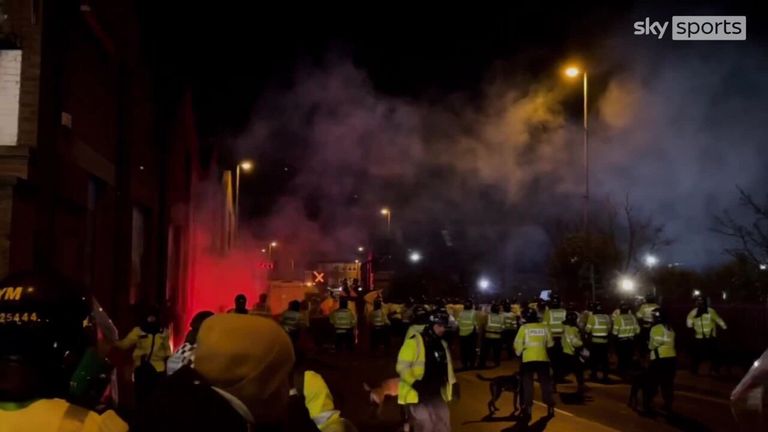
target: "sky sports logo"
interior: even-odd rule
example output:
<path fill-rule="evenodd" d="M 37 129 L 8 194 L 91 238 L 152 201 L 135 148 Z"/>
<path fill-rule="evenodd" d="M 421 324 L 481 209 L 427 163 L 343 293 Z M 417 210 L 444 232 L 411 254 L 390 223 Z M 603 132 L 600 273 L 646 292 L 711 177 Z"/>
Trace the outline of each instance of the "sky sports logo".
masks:
<path fill-rule="evenodd" d="M 746 40 L 746 16 L 673 16 L 671 29 L 669 21 L 659 22 L 646 17 L 644 21 L 635 21 L 634 26 L 634 35 L 649 36 L 654 36 L 661 40 L 669 29 L 672 35 L 672 40 L 691 41 L 712 41 L 735 40 Z"/>

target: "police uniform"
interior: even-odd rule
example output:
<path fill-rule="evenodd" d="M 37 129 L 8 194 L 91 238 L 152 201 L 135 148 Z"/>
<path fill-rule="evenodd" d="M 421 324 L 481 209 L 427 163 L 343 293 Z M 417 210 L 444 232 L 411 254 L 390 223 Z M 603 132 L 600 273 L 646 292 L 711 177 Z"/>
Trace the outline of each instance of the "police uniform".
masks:
<path fill-rule="evenodd" d="M 554 345 L 550 350 L 549 354 L 555 378 L 555 381 L 561 379 L 562 372 L 561 361 L 562 347 L 560 340 L 563 334 L 564 327 L 563 322 L 566 317 L 566 310 L 562 308 L 555 308 L 551 309 L 547 309 L 544 313 L 542 322 L 548 326 L 554 341 Z"/>
<path fill-rule="evenodd" d="M 355 346 L 355 342 L 354 329 L 356 325 L 356 318 L 353 312 L 349 309 L 345 307 L 334 310 L 330 315 L 330 321 L 335 330 L 335 346 L 337 352 L 341 352 L 345 345 L 353 353 Z"/>
<path fill-rule="evenodd" d="M 688 314 L 686 322 L 688 328 L 693 328 L 695 337 L 691 368 L 692 373 L 696 374 L 702 361 L 709 359 L 712 363 L 712 371 L 717 372 L 719 368 L 719 361 L 718 348 L 716 342 L 718 326 L 727 330 L 727 326 L 714 309 L 705 306 L 701 312 L 698 307 L 694 309 Z"/>
<path fill-rule="evenodd" d="M 603 376 L 602 380 L 608 380 L 608 339 L 611 329 L 611 321 L 608 315 L 601 313 L 595 313 L 589 316 L 585 329 L 585 332 L 590 335 L 590 352 L 592 379 L 596 381 L 598 370 L 602 371 Z"/>
<path fill-rule="evenodd" d="M 562 358 L 562 377 L 564 378 L 567 373 L 573 373 L 576 377 L 578 393 L 584 393 L 584 387 L 583 364 L 577 352 L 583 347 L 583 342 L 581 337 L 579 328 L 575 326 L 565 324 L 563 328 L 563 333 L 560 340 L 563 355 Z"/>
<path fill-rule="evenodd" d="M 517 356 L 522 357 L 521 374 L 523 389 L 523 409 L 525 415 L 530 416 L 533 399 L 533 383 L 534 375 L 538 375 L 543 401 L 551 410 L 554 406 L 553 387 L 550 371 L 550 365 L 547 350 L 552 347 L 554 343 L 548 326 L 542 323 L 533 322 L 522 325 L 518 331 L 514 344 Z"/>
<path fill-rule="evenodd" d="M 284 329 L 291 339 L 295 346 L 298 342 L 300 333 L 300 329 L 303 324 L 303 317 L 300 311 L 288 309 L 280 316 L 280 326 Z"/>
<path fill-rule="evenodd" d="M 389 346 L 389 337 L 388 335 L 390 323 L 382 307 L 378 305 L 378 308 L 371 311 L 368 316 L 368 321 L 371 327 L 370 332 L 371 341 L 370 342 L 371 351 L 375 351 L 377 347 L 382 346 L 386 348 Z"/>
<path fill-rule="evenodd" d="M 459 313 L 458 321 L 460 344 L 460 350 L 462 366 L 465 370 L 471 368 L 475 367 L 477 354 L 476 350 L 477 342 L 477 312 L 471 308 L 466 308 Z"/>
<path fill-rule="evenodd" d="M 671 411 L 674 394 L 674 381 L 676 370 L 675 332 L 665 324 L 656 324 L 650 329 L 648 346 L 651 361 L 649 369 L 650 389 L 653 390 L 644 392 L 644 407 L 650 410 L 652 399 L 658 388 L 660 388 L 665 407 L 667 411 Z"/>
<path fill-rule="evenodd" d="M 613 318 L 613 324 L 612 333 L 616 339 L 616 352 L 618 360 L 618 370 L 620 374 L 624 374 L 630 370 L 635 344 L 635 338 L 640 332 L 640 327 L 635 317 L 629 313 L 620 313 Z"/>
<path fill-rule="evenodd" d="M 485 327 L 485 331 L 480 356 L 479 366 L 482 368 L 486 368 L 486 360 L 489 353 L 491 351 L 495 367 L 500 365 L 501 347 L 501 339 L 504 322 L 504 317 L 499 313 L 493 313 L 493 312 L 488 315 Z"/>

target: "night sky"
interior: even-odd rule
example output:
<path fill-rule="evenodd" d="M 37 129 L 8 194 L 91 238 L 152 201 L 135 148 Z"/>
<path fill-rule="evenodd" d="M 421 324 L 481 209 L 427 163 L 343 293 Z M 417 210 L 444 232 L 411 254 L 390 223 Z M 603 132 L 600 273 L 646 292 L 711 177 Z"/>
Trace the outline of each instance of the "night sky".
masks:
<path fill-rule="evenodd" d="M 303 202 L 305 216 L 330 237 L 346 237 L 338 225 L 357 222 L 369 231 L 377 220 L 329 216 L 328 206 L 349 206 L 353 212 L 385 202 L 403 207 L 402 235 L 426 225 L 454 227 L 463 223 L 461 213 L 453 220 L 443 217 L 446 208 L 424 207 L 431 195 L 448 207 L 457 205 L 449 192 L 437 199 L 434 178 L 457 182 L 457 189 L 483 198 L 470 214 L 500 211 L 518 215 L 525 231 L 536 218 L 553 214 L 542 195 L 555 198 L 570 193 L 536 169 L 521 192 L 509 192 L 483 158 L 471 175 L 482 180 L 468 188 L 466 167 L 435 163 L 429 158 L 420 159 L 408 182 L 393 182 L 388 175 L 357 173 L 358 183 L 339 192 L 332 180 L 311 190 L 304 186 L 317 161 L 317 151 L 324 142 L 303 131 L 324 124 L 320 113 L 335 101 L 354 110 L 360 95 L 372 95 L 373 105 L 399 113 L 417 111 L 418 131 L 399 134 L 403 141 L 418 139 L 431 155 L 436 147 L 465 135 L 474 140 L 494 127 L 477 127 L 472 117 L 481 117 L 483 123 L 496 124 L 487 112 L 499 102 L 492 92 L 516 94 L 541 84 L 554 89 L 558 71 L 569 58 L 591 65 L 591 115 L 599 116 L 624 76 L 632 75 L 634 87 L 649 86 L 649 94 L 675 98 L 660 79 L 654 89 L 655 73 L 673 82 L 681 74 L 696 74 L 697 61 L 731 65 L 710 86 L 718 86 L 730 79 L 737 81 L 729 92 L 751 100 L 768 88 L 740 89 L 737 85 L 765 75 L 766 2 L 711 2 L 608 2 L 588 6 L 587 2 L 508 2 L 490 5 L 465 4 L 401 5 L 385 2 L 372 6 L 365 2 L 353 6 L 319 3 L 273 8 L 235 2 L 150 6 L 145 12 L 152 57 L 162 82 L 187 85 L 192 91 L 204 155 L 215 154 L 220 164 L 231 164 L 239 158 L 256 154 L 261 170 L 243 180 L 245 216 L 254 221 L 256 232 L 280 230 L 268 220 L 283 211 L 280 202 L 290 195 Z M 632 37 L 632 22 L 646 18 L 666 20 L 673 15 L 748 15 L 748 43 L 734 47 L 726 42 L 686 47 L 669 40 L 638 39 Z M 683 169 L 673 157 L 633 150 L 631 156 L 650 164 L 647 172 L 629 173 L 616 161 L 621 153 L 606 150 L 604 159 L 594 161 L 597 169 L 603 168 L 605 188 L 596 191 L 620 198 L 629 191 L 623 184 L 633 175 L 639 179 L 662 166 L 664 174 Z M 581 100 L 577 87 L 558 91 L 556 117 L 539 126 L 545 137 L 554 128 L 578 127 Z M 642 209 L 649 198 L 648 211 L 683 220 L 685 206 L 655 195 L 659 185 L 632 191 Z M 736 183 L 751 186 L 765 181 L 755 176 L 723 181 L 729 184 L 695 202 L 715 214 L 732 203 L 726 198 Z M 336 100 L 334 95 L 309 103 L 316 91 L 310 83 L 321 86 L 363 76 L 359 90 Z M 696 182 L 706 161 L 686 175 L 669 180 L 684 185 Z M 409 120 L 388 122 L 375 117 L 371 131 L 386 131 Z M 515 255 L 520 246 L 501 242 L 488 253 Z M 544 212 L 508 210 L 520 204 L 520 194 Z M 634 139 L 635 133 L 606 133 L 602 140 Z M 329 163 L 329 176 L 355 165 Z M 674 241 L 684 242 L 688 232 L 672 226 Z M 484 227 L 500 222 L 482 218 L 468 223 Z M 708 223 L 702 218 L 694 235 L 702 237 Z M 717 259 L 690 258 L 697 266 Z M 690 155 L 702 155 L 709 150 L 691 149 Z M 761 124 L 757 118 L 737 130 Z M 675 252 L 677 260 L 687 252 L 683 248 Z M 739 53 L 756 61 L 745 64 Z M 569 203 L 563 202 L 563 211 L 572 211 Z M 451 121 L 443 123 L 434 119 L 448 117 Z M 534 149 L 522 156 L 536 157 Z M 351 149 L 339 143 L 339 152 Z M 460 146 L 449 144 L 451 153 Z M 659 129 L 669 126 L 661 120 Z M 751 134 L 749 141 L 761 141 Z"/>

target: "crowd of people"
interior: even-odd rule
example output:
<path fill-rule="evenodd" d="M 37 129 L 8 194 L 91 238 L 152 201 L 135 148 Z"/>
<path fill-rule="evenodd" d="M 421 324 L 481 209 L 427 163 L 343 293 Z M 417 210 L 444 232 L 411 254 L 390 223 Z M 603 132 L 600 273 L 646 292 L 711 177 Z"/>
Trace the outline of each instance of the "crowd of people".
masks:
<path fill-rule="evenodd" d="M 1 286 L 19 289 L 0 299 L 0 431 L 125 431 L 129 426 L 113 411 L 110 367 L 105 358 L 112 349 L 132 352 L 135 410 L 131 416 L 131 431 L 199 430 L 246 431 L 356 431 L 355 426 L 342 416 L 322 375 L 308 366 L 300 341 L 311 320 L 300 300 L 291 301 L 286 310 L 275 316 L 264 293 L 251 309 L 244 295 L 238 295 L 229 313 L 199 312 L 192 319 L 183 344 L 172 353 L 169 335 L 158 308 L 146 308 L 137 326 L 121 339 L 111 339 L 94 309 L 96 303 L 79 289 L 62 278 L 25 274 L 8 277 Z M 665 412 L 672 412 L 676 358 L 676 333 L 653 295 L 635 308 L 624 302 L 609 316 L 598 301 L 581 311 L 564 307 L 557 295 L 523 304 L 514 300 L 483 304 L 453 299 L 385 302 L 380 293 L 368 302 L 341 297 L 325 319 L 334 332 L 332 348 L 337 354 L 357 349 L 359 331 L 367 331 L 371 352 L 386 355 L 392 339 L 402 343 L 396 357 L 397 393 L 407 431 L 451 431 L 448 403 L 459 392 L 452 353 L 457 351 L 461 371 L 500 366 L 502 355 L 519 362 L 523 418 L 531 419 L 534 377 L 538 378 L 548 417 L 554 415 L 556 386 L 574 374 L 577 396 L 585 393 L 584 370 L 591 370 L 591 380 L 609 382 L 609 352 L 616 352 L 618 376 L 630 383 L 634 400 L 642 393 L 641 413 L 653 413 L 653 398 L 660 388 Z M 696 338 L 692 367 L 697 368 L 712 350 L 718 327 L 725 330 L 726 324 L 701 297 L 685 322 Z"/>

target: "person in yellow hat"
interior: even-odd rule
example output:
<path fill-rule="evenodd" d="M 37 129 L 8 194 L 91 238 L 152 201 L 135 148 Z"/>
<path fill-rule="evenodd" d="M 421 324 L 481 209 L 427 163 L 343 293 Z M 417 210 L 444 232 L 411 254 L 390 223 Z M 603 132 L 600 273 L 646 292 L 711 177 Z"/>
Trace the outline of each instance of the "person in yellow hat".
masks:
<path fill-rule="evenodd" d="M 84 432 L 126 432 L 129 426 L 110 410 L 100 413 L 94 411 L 109 382 L 109 374 L 103 369 L 97 372 L 106 362 L 98 348 L 96 321 L 92 312 L 94 303 L 81 287 L 62 278 L 48 274 L 21 273 L 9 276 L 0 283 L 0 348 L 0 432 L 56 432 L 61 431 Z"/>
<path fill-rule="evenodd" d="M 318 428 L 310 417 L 303 393 L 296 389 L 293 382 L 294 352 L 289 336 L 274 320 L 257 316 L 238 314 L 217 314 L 205 320 L 198 335 L 194 367 L 184 366 L 168 378 L 138 414 L 132 432 L 155 432 L 204 430 L 219 431 L 317 432 Z"/>

